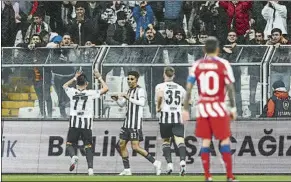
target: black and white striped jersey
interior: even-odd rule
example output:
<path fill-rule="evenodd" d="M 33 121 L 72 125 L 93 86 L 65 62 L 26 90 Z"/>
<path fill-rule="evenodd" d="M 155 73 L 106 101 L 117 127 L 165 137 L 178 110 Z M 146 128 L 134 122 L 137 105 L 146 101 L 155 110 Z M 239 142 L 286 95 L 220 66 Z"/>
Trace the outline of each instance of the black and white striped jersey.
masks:
<path fill-rule="evenodd" d="M 135 87 L 137 88 L 129 89 L 127 93 L 129 96 L 129 101 L 128 99 L 127 103 L 125 99 L 119 100 L 117 102 L 119 106 L 125 106 L 126 103 L 127 105 L 127 110 L 125 119 L 123 125 L 124 128 L 141 129 L 143 124 L 142 121 L 143 115 L 143 111 L 146 101 L 146 94 L 144 89 L 139 86 Z"/>
<path fill-rule="evenodd" d="M 157 102 L 157 95 L 159 92 L 163 94 L 161 109 L 161 114 L 159 120 L 160 123 L 181 123 L 182 121 L 182 117 L 181 115 L 182 111 L 182 107 L 183 101 L 185 97 L 186 92 L 184 88 L 178 84 L 174 82 L 170 81 L 172 82 L 164 82 L 157 85 L 155 89 L 156 99 Z"/>
<path fill-rule="evenodd" d="M 75 128 L 92 129 L 93 125 L 94 107 L 94 99 L 96 99 L 100 97 L 100 91 L 98 90 L 83 90 L 81 91 L 75 88 L 66 87 L 65 91 L 66 93 L 70 99 L 70 127 Z"/>

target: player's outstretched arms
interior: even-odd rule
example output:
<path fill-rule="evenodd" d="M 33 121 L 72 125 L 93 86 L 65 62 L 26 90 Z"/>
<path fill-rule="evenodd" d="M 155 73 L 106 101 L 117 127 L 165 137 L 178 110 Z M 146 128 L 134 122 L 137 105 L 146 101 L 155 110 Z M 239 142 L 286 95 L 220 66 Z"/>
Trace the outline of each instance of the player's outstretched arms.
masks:
<path fill-rule="evenodd" d="M 94 73 L 95 79 L 99 80 L 101 84 L 102 87 L 100 91 L 100 95 L 107 93 L 109 89 L 108 86 L 103 79 L 100 73 L 98 72 L 100 71 L 95 70 Z"/>
<path fill-rule="evenodd" d="M 232 119 L 235 120 L 237 116 L 236 109 L 235 94 L 235 89 L 233 84 L 231 83 L 229 84 L 227 84 L 226 87 L 228 94 L 228 95 L 230 102 L 230 108 L 231 106 L 230 110 Z"/>
<path fill-rule="evenodd" d="M 73 82 L 77 80 L 77 79 L 82 73 L 82 71 L 77 71 L 74 78 L 73 78 L 65 83 L 63 86 L 64 89 L 68 88 L 72 83 L 73 85 Z"/>

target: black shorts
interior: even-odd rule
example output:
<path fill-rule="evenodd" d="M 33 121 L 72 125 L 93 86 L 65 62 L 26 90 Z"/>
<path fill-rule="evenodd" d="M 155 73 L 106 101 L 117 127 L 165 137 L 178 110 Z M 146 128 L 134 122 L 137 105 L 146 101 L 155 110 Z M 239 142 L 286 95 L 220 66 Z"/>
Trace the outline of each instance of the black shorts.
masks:
<path fill-rule="evenodd" d="M 143 141 L 143 134 L 141 129 L 137 129 L 127 128 L 122 127 L 120 131 L 120 139 L 127 141 Z"/>
<path fill-rule="evenodd" d="M 67 137 L 67 142 L 71 143 L 75 145 L 79 144 L 78 143 L 78 140 L 81 139 L 83 141 L 84 145 L 92 145 L 92 130 L 88 129 L 76 128 L 69 128 L 68 134 Z"/>
<path fill-rule="evenodd" d="M 180 123 L 166 124 L 168 123 L 160 123 L 160 133 L 162 138 L 169 138 L 175 136 L 180 137 L 184 137 L 184 125 Z"/>

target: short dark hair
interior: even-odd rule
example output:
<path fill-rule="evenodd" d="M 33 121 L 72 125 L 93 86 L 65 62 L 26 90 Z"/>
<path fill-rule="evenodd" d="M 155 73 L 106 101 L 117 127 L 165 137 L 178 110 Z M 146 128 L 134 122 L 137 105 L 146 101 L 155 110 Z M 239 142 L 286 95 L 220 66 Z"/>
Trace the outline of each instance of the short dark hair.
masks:
<path fill-rule="evenodd" d="M 175 69 L 172 67 L 165 67 L 164 70 L 165 75 L 170 78 L 174 76 L 175 73 Z"/>
<path fill-rule="evenodd" d="M 64 33 L 63 34 L 64 37 L 66 35 L 71 37 L 71 34 L 69 32 L 66 32 Z"/>
<path fill-rule="evenodd" d="M 217 49 L 218 47 L 219 49 L 219 42 L 217 38 L 212 36 L 211 36 L 207 38 L 205 42 L 205 46 L 204 48 L 206 53 L 210 54 L 211 53 L 215 53 Z"/>
<path fill-rule="evenodd" d="M 276 33 L 274 32 L 279 32 L 281 36 L 282 34 L 282 30 L 278 28 L 274 28 L 273 30 L 272 28 L 271 34 Z"/>
<path fill-rule="evenodd" d="M 83 72 L 81 75 L 77 77 L 77 84 L 78 86 L 82 86 L 85 85 L 86 82 L 88 82 L 88 80 L 85 74 Z"/>
<path fill-rule="evenodd" d="M 31 37 L 31 38 L 36 36 L 40 38 L 42 37 L 38 34 L 33 34 Z"/>
<path fill-rule="evenodd" d="M 232 32 L 235 33 L 236 33 L 237 36 L 236 30 L 234 29 L 230 29 L 228 32 L 228 34 Z"/>
<path fill-rule="evenodd" d="M 86 2 L 82 1 L 77 1 L 76 5 L 75 6 L 76 9 L 81 7 L 82 8 L 86 9 L 87 6 L 85 5 L 87 5 Z"/>
<path fill-rule="evenodd" d="M 137 71 L 129 71 L 128 73 L 128 77 L 129 75 L 136 76 L 134 77 L 138 80 L 140 75 L 139 74 Z"/>
<path fill-rule="evenodd" d="M 43 19 L 44 15 L 44 13 L 42 11 L 38 10 L 34 13 L 33 17 L 38 17 Z"/>

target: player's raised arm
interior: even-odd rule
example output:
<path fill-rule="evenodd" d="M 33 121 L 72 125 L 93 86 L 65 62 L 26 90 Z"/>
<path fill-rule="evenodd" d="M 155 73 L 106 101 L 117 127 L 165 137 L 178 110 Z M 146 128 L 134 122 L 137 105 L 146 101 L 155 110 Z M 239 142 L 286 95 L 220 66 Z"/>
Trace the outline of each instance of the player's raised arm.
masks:
<path fill-rule="evenodd" d="M 63 86 L 64 89 L 68 88 L 70 85 L 74 83 L 75 80 L 76 82 L 77 78 L 83 73 L 81 71 L 77 71 L 74 78 L 73 78 L 65 83 Z"/>
<path fill-rule="evenodd" d="M 102 88 L 100 90 L 100 95 L 105 94 L 107 92 L 108 92 L 109 89 L 108 86 L 102 78 L 101 74 L 97 71 L 95 69 L 94 73 L 95 79 L 99 80 L 101 84 Z"/>

